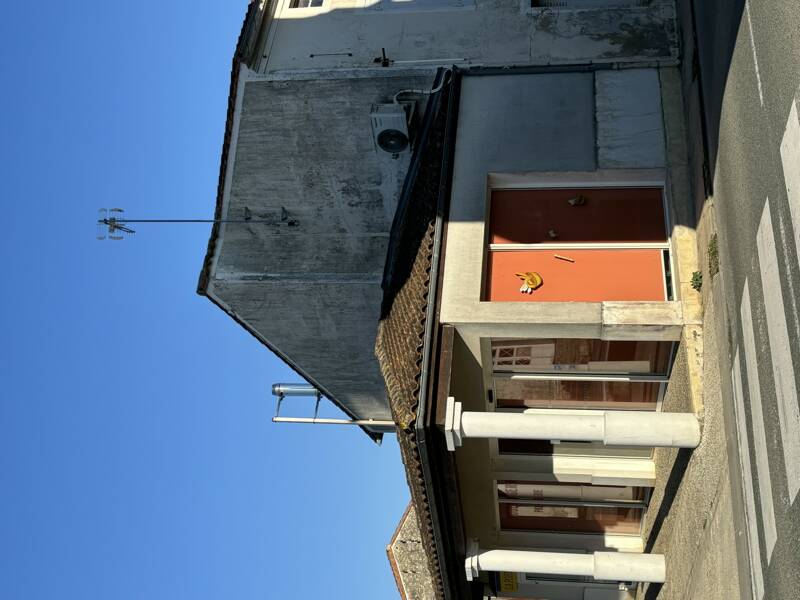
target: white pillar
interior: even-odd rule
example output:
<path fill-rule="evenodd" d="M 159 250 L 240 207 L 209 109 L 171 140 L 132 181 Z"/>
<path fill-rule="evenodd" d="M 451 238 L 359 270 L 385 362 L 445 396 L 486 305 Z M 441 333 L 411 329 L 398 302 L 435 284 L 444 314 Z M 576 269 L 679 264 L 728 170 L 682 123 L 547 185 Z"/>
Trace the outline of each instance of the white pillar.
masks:
<path fill-rule="evenodd" d="M 607 445 L 632 446 L 649 446 L 695 448 L 700 442 L 700 429 L 698 420 L 693 413 L 673 413 L 638 411 L 587 411 L 586 415 L 570 414 L 554 414 L 548 411 L 538 412 L 534 409 L 521 413 L 495 412 L 462 412 L 461 404 L 448 397 L 444 430 L 448 449 L 452 451 L 462 444 L 462 438 L 490 438 L 601 442 Z"/>
<path fill-rule="evenodd" d="M 578 553 L 544 552 L 528 550 L 483 550 L 473 541 L 469 546 L 465 563 L 467 581 L 472 581 L 483 571 L 526 573 L 561 576 L 590 577 L 602 581 L 632 581 L 654 583 L 664 583 L 666 578 L 666 565 L 664 555 L 621 552 L 596 552 L 589 554 Z"/>

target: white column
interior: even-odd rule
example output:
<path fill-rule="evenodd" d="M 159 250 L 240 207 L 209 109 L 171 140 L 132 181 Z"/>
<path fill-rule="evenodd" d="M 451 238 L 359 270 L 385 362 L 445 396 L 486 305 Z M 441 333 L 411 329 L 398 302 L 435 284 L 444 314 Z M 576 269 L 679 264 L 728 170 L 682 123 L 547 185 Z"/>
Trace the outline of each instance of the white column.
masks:
<path fill-rule="evenodd" d="M 528 550 L 482 550 L 473 540 L 470 544 L 465 562 L 466 579 L 471 582 L 483 571 L 526 573 L 545 575 L 592 577 L 596 580 L 607 581 L 632 581 L 654 583 L 664 583 L 666 578 L 666 565 L 664 555 L 621 552 L 596 552 L 588 554 L 578 553 L 544 552 Z"/>
<path fill-rule="evenodd" d="M 444 430 L 448 449 L 452 451 L 462 444 L 463 438 L 490 438 L 601 442 L 607 445 L 630 446 L 650 446 L 695 448 L 700 442 L 700 428 L 698 419 L 691 413 L 671 413 L 640 411 L 587 411 L 586 415 L 568 414 L 554 414 L 548 411 L 537 412 L 534 408 L 523 413 L 489 412 L 462 412 L 461 404 L 448 397 Z"/>

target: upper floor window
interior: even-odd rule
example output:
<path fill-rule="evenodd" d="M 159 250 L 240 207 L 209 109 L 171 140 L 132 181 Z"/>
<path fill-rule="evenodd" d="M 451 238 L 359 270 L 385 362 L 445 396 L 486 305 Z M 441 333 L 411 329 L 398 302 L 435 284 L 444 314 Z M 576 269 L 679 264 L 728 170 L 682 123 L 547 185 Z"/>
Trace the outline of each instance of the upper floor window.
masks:
<path fill-rule="evenodd" d="M 324 0 L 290 0 L 289 8 L 317 8 L 323 6 Z"/>

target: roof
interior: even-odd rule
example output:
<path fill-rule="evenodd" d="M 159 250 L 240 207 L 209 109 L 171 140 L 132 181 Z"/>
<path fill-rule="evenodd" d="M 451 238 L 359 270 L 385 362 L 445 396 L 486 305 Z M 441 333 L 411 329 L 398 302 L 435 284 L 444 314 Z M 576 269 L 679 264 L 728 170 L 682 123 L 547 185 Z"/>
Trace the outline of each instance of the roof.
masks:
<path fill-rule="evenodd" d="M 434 596 L 433 582 L 423 546 L 414 505 L 410 503 L 406 509 L 389 544 L 386 549 L 387 554 L 402 600 L 428 600 Z"/>
<path fill-rule="evenodd" d="M 260 48 L 268 27 L 271 1 L 257 2 L 251 0 L 240 33 L 232 61 L 227 113 L 221 156 L 214 217 L 216 221 L 224 218 L 223 209 L 227 171 L 231 165 L 230 160 L 234 135 L 236 105 L 242 100 L 236 97 L 240 91 L 240 74 L 243 66 L 254 68 L 260 59 Z M 365 417 L 355 413 L 344 403 L 338 400 L 329 388 L 310 374 L 278 347 L 265 338 L 258 330 L 235 310 L 225 305 L 225 301 L 216 296 L 212 288 L 212 272 L 215 254 L 220 250 L 221 228 L 219 223 L 215 222 L 210 232 L 210 236 L 197 287 L 197 293 L 206 297 L 225 312 L 290 367 L 335 404 L 349 417 L 355 419 Z M 383 434 L 373 428 L 361 427 L 372 439 L 379 442 Z M 375 378 L 380 386 L 380 378 L 375 367 Z M 369 355 L 369 338 L 367 338 L 366 354 Z"/>
<path fill-rule="evenodd" d="M 415 426 L 420 388 L 421 367 L 423 359 L 426 316 L 434 243 L 435 226 L 442 170 L 442 161 L 447 115 L 444 109 L 450 90 L 447 86 L 430 98 L 417 146 L 393 224 L 383 285 L 384 298 L 376 345 L 376 354 L 386 383 L 392 415 L 397 427 L 397 437 L 419 526 L 421 545 L 433 578 L 435 598 L 444 598 L 444 587 L 437 548 L 430 501 L 427 493 Z"/>
<path fill-rule="evenodd" d="M 266 11 L 253 0 L 250 1 L 237 42 L 232 62 L 226 121 L 221 154 L 214 219 L 216 221 L 222 218 L 225 179 L 227 170 L 227 162 L 233 131 L 234 117 L 241 66 L 249 61 L 257 31 L 258 16 L 266 22 Z M 197 288 L 197 293 L 204 296 L 208 282 L 219 230 L 219 223 L 215 222 L 213 225 Z"/>

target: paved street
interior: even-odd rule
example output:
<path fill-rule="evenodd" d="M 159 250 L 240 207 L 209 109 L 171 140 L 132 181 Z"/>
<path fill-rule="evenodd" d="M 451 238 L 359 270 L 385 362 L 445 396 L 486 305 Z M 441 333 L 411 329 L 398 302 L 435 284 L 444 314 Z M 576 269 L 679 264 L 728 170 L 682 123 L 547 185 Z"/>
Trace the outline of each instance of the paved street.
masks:
<path fill-rule="evenodd" d="M 725 308 L 720 351 L 728 437 L 731 441 L 730 466 L 743 597 L 781 599 L 800 598 L 800 409 L 797 402 L 800 377 L 800 200 L 800 7 L 796 1 L 773 0 L 728 6 L 728 13 L 721 16 L 716 2 L 696 2 L 699 44 L 703 79 L 711 141 L 715 207 Z M 727 27 L 739 22 L 732 57 L 708 29 L 715 20 Z"/>

